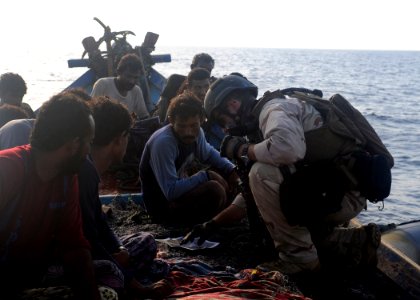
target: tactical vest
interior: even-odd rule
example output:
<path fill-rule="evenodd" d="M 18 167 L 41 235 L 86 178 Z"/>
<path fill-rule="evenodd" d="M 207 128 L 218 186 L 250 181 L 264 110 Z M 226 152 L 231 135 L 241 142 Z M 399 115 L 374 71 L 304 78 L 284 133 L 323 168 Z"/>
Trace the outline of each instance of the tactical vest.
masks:
<path fill-rule="evenodd" d="M 312 105 L 322 116 L 324 123 L 320 128 L 305 132 L 305 138 L 307 150 L 304 160 L 305 163 L 311 163 L 326 160 L 331 160 L 341 156 L 347 155 L 355 151 L 365 150 L 371 154 L 381 154 L 385 157 L 390 168 L 395 164 L 393 158 L 375 131 L 362 114 L 349 103 L 345 98 L 338 94 L 333 95 L 328 101 L 315 95 L 298 91 L 287 89 L 287 95 L 291 97 L 299 99 Z M 276 98 L 285 98 L 284 90 L 279 90 L 272 92 L 266 92 L 253 109 L 252 114 L 258 118 L 264 105 L 269 101 Z"/>
<path fill-rule="evenodd" d="M 266 92 L 253 109 L 252 114 L 258 118 L 265 104 L 269 101 L 276 98 L 285 98 L 285 94 L 311 104 L 321 115 L 325 124 L 319 128 L 305 132 L 306 153 L 304 159 L 296 164 L 300 166 L 316 166 L 322 169 L 323 164 L 339 168 L 347 179 L 345 190 L 357 189 L 368 199 L 373 202 L 381 201 L 389 195 L 391 184 L 391 175 L 390 170 L 394 163 L 393 158 L 375 131 L 361 113 L 348 102 L 345 98 L 338 94 L 333 95 L 328 101 L 316 95 L 297 89 L 288 89 L 271 92 Z"/>

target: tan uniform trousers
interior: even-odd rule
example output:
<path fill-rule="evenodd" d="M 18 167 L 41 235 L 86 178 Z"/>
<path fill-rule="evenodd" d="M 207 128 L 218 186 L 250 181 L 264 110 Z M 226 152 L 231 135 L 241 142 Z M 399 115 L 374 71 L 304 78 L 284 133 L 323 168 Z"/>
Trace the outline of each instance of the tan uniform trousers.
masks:
<path fill-rule="evenodd" d="M 279 188 L 284 179 L 278 167 L 264 163 L 256 162 L 252 167 L 249 176 L 250 187 L 252 191 L 256 204 L 272 238 L 276 249 L 278 251 L 280 260 L 292 263 L 309 263 L 318 260 L 317 251 L 311 239 L 310 233 L 306 227 L 289 225 L 280 207 Z M 346 194 L 343 199 L 341 210 L 328 216 L 326 221 L 331 222 L 338 225 L 346 222 L 357 216 L 364 207 L 366 203 L 366 199 L 360 196 L 359 192 L 352 192 Z M 332 240 L 347 238 L 337 233 L 331 235 Z"/>

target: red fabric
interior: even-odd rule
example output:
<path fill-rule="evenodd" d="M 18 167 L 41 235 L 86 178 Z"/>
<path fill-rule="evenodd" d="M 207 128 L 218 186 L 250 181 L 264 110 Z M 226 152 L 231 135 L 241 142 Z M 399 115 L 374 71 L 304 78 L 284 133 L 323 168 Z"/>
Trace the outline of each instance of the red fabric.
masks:
<path fill-rule="evenodd" d="M 16 232 L 17 238 L 9 248 L 8 261 L 15 261 L 21 264 L 27 263 L 29 264 L 38 263 L 45 258 L 46 251 L 54 237 L 56 238 L 57 246 L 64 251 L 70 251 L 74 248 L 89 248 L 89 244 L 83 235 L 79 201 L 77 176 L 60 176 L 49 182 L 43 182 L 35 171 L 30 145 L 23 146 L 0 151 L 0 189 L 1 193 L 0 210 L 0 217 L 4 220 L 6 215 L 11 215 L 10 221 L 6 223 L 6 230 L 0 232 L 0 245 L 4 245 L 17 225 L 17 220 L 21 220 L 20 227 Z M 14 201 L 18 201 L 16 208 L 7 213 L 9 207 Z M 26 160 L 26 168 L 24 163 Z"/>
<path fill-rule="evenodd" d="M 168 278 L 175 286 L 175 292 L 167 298 L 197 299 L 277 299 L 282 300 L 286 299 L 305 300 L 311 299 L 299 294 L 293 292 L 285 287 L 286 282 L 284 276 L 278 272 L 263 272 L 253 269 L 244 269 L 239 275 L 240 279 L 227 282 L 213 276 L 208 276 L 196 277 L 177 271 L 172 271 Z"/>

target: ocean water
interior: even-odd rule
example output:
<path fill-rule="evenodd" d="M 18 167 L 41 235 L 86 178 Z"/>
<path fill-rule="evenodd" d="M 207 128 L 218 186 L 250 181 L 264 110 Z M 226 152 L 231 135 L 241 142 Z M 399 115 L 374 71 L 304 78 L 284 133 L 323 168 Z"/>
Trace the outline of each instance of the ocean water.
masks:
<path fill-rule="evenodd" d="M 157 64 L 155 68 L 165 76 L 175 73 L 184 74 L 188 73 L 192 57 L 198 52 L 208 52 L 216 61 L 213 75 L 217 77 L 234 72 L 240 72 L 259 87 L 260 96 L 267 90 L 292 87 L 303 87 L 322 90 L 326 98 L 339 92 L 366 116 L 394 157 L 395 165 L 392 171 L 393 180 L 391 195 L 385 200 L 384 205 L 369 203 L 366 211 L 362 212 L 360 219 L 363 223 L 374 222 L 384 224 L 405 222 L 420 219 L 420 104 L 420 52 L 317 50 L 234 48 L 197 48 L 157 47 L 155 54 L 171 53 L 173 62 Z M 43 53 L 33 53 L 29 49 L 18 54 L 10 53 L 8 60 L 3 62 L 1 73 L 9 71 L 21 73 L 28 85 L 28 93 L 24 98 L 33 108 L 37 108 L 53 94 L 62 90 L 86 70 L 82 68 L 67 69 L 67 59 L 81 57 L 82 45 L 79 51 L 54 51 L 54 55 Z"/>

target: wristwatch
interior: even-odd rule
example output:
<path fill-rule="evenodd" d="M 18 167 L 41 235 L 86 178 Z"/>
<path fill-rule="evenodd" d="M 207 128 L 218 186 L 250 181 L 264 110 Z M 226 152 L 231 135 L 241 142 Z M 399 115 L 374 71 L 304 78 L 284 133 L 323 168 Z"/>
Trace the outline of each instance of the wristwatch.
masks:
<path fill-rule="evenodd" d="M 248 154 L 249 144 L 244 144 L 244 145 L 242 149 L 241 155 L 240 157 L 244 164 L 247 165 L 250 160 L 248 156 Z"/>

